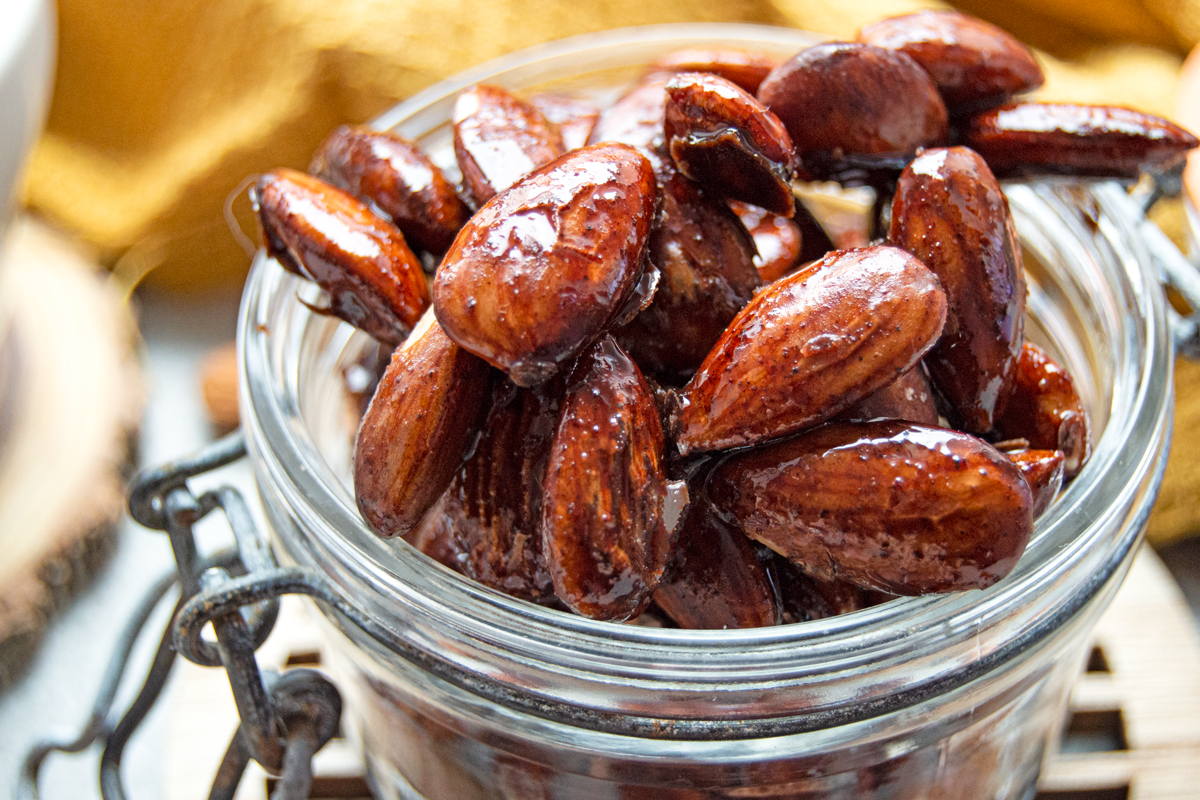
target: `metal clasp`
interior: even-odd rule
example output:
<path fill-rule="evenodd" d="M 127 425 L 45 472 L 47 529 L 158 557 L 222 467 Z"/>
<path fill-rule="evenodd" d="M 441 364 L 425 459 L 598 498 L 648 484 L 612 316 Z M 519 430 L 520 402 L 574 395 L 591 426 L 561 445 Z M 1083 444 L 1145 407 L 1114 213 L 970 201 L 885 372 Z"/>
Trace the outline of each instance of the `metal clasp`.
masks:
<path fill-rule="evenodd" d="M 184 459 L 139 474 L 133 481 L 129 501 L 130 516 L 145 527 L 167 532 L 178 569 L 154 584 L 119 640 L 87 726 L 73 742 L 40 742 L 26 757 L 19 785 L 19 797 L 30 800 L 38 798 L 37 779 L 42 762 L 51 751 L 78 753 L 98 740 L 103 742 L 99 784 L 103 800 L 125 800 L 119 767 L 124 746 L 162 691 L 177 653 L 202 666 L 224 666 L 241 719 L 210 791 L 210 800 L 231 799 L 251 758 L 279 780 L 271 800 L 300 800 L 307 797 L 312 779 L 312 757 L 338 730 L 342 707 L 341 695 L 322 673 L 307 669 L 260 672 L 254 654 L 270 634 L 278 614 L 278 597 L 288 593 L 301 593 L 338 603 L 319 576 L 311 570 L 278 567 L 240 492 L 227 485 L 195 496 L 188 486 L 188 479 L 235 462 L 246 454 L 244 438 L 238 431 Z M 181 593 L 141 692 L 115 725 L 108 722 L 111 706 L 137 638 L 160 601 L 177 584 Z M 216 508 L 222 510 L 236 540 L 236 549 L 201 558 L 192 527 Z M 202 633 L 211 623 L 216 640 L 205 639 Z"/>
<path fill-rule="evenodd" d="M 1200 269 L 1186 257 L 1156 223 L 1149 219 L 1147 215 L 1151 207 L 1162 198 L 1178 196 L 1182 191 L 1182 165 L 1177 169 L 1145 178 L 1126 198 L 1131 219 L 1136 219 L 1136 228 L 1160 273 L 1162 283 L 1178 292 L 1192 310 L 1191 315 L 1185 316 L 1168 306 L 1168 320 L 1175 353 L 1200 360 Z"/>

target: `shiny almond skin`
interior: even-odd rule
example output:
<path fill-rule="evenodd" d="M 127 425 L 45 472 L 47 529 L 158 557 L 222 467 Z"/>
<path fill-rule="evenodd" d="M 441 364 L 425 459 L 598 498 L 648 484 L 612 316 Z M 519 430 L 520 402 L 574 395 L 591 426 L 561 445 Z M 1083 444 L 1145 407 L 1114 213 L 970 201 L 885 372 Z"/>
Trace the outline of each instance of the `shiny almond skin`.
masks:
<path fill-rule="evenodd" d="M 752 261 L 762 283 L 767 284 L 793 271 L 800 263 L 803 244 L 803 237 L 799 226 L 792 220 L 759 207 L 737 201 L 730 201 L 729 205 L 752 237 L 757 252 Z"/>
<path fill-rule="evenodd" d="M 443 254 L 470 215 L 470 211 L 438 167 L 413 143 L 395 134 L 358 127 L 342 126 L 335 131 L 315 155 L 309 171 L 371 204 L 389 216 L 410 243 L 436 255 Z"/>
<path fill-rule="evenodd" d="M 898 378 L 865 398 L 838 416 L 839 420 L 850 420 L 895 419 L 936 426 L 939 420 L 934 393 L 922 365 L 919 363 Z"/>
<path fill-rule="evenodd" d="M 693 503 L 680 531 L 667 576 L 654 595 L 655 602 L 679 627 L 687 629 L 728 629 L 772 626 L 780 623 L 780 607 L 772 581 L 757 556 L 755 546 L 743 533 L 718 519 L 704 503 Z"/>
<path fill-rule="evenodd" d="M 1004 195 L 984 160 L 966 147 L 930 149 L 919 156 L 902 172 L 893 203 L 889 243 L 910 251 L 938 275 L 950 305 L 942 338 L 925 358 L 930 378 L 947 403 L 947 417 L 955 428 L 979 435 L 990 431 L 1011 392 L 1024 335 L 1026 292 L 1020 243 Z"/>
<path fill-rule="evenodd" d="M 1032 532 L 1031 490 L 1017 467 L 1001 452 L 965 433 L 895 421 L 850 423 L 832 423 L 783 442 L 731 456 L 712 472 L 705 493 L 723 517 L 740 525 L 745 533 L 790 559 L 809 575 L 900 595 L 913 595 L 988 587 L 1010 572 L 1022 553 Z"/>
<path fill-rule="evenodd" d="M 441 499 L 439 507 L 427 517 L 411 542 L 432 556 L 482 584 L 525 600 L 543 603 L 553 598 L 553 585 L 541 551 L 542 488 L 565 385 L 565 377 L 558 377 L 538 387 L 524 390 L 504 380 L 495 390 L 477 442 Z"/>
<path fill-rule="evenodd" d="M 577 613 L 597 619 L 624 620 L 635 616 L 647 607 L 660 581 L 671 552 L 675 531 L 686 506 L 686 487 L 667 481 L 662 462 L 664 438 L 651 390 L 637 367 L 610 336 L 604 337 L 582 356 L 569 380 L 551 450 L 546 476 L 542 528 L 543 548 L 557 597 Z"/>
<path fill-rule="evenodd" d="M 1135 178 L 1141 173 L 1164 170 L 1180 162 L 1189 150 L 1197 146 L 1197 137 L 1165 119 L 1119 107 L 1058 104 L 1019 103 L 1007 105 L 972 115 L 963 122 L 959 136 L 962 143 L 979 153 L 998 177 L 1060 175 Z"/>
<path fill-rule="evenodd" d="M 1004 412 L 997 421 L 997 434 L 1002 438 L 1026 438 L 1031 448 L 1045 450 L 1061 450 L 1064 455 L 1065 474 L 1068 479 L 1077 475 L 1090 453 L 1089 420 L 1071 376 L 1036 345 L 1025 342 L 1017 365 L 1014 389 Z"/>
<path fill-rule="evenodd" d="M 498 87 L 477 84 L 458 95 L 452 113 L 454 149 L 466 189 L 477 206 L 485 203 L 497 193 L 508 188 L 537 168 L 562 155 L 566 150 L 559 130 L 533 105 Z"/>
<path fill-rule="evenodd" d="M 566 151 L 574 150 L 585 145 L 591 132 L 599 117 L 600 108 L 588 100 L 573 95 L 556 93 L 544 93 L 530 96 L 528 101 L 539 110 L 547 120 L 558 127 Z"/>
<path fill-rule="evenodd" d="M 671 52 L 658 59 L 648 70 L 648 74 L 687 72 L 701 72 L 714 74 L 735 84 L 748 93 L 754 94 L 767 75 L 780 63 L 778 59 L 762 53 L 722 48 L 707 49 L 699 48 L 690 48 Z"/>
<path fill-rule="evenodd" d="M 761 282 L 754 264 L 755 243 L 728 206 L 665 164 L 659 176 L 660 210 L 649 238 L 649 258 L 662 274 L 652 304 L 617 332 L 618 340 L 645 372 L 670 383 L 681 384 L 693 374 L 735 315 L 750 301 Z"/>
<path fill-rule="evenodd" d="M 444 335 L 430 310 L 403 345 L 395 351 L 366 412 L 357 435 L 354 460 L 354 483 L 357 505 L 364 518 L 379 535 L 387 537 L 410 534 L 449 485 L 477 431 L 486 403 L 492 370 L 486 363 L 461 348 Z"/>
<path fill-rule="evenodd" d="M 1002 29 L 976 18 L 958 12 L 937 10 L 920 12 L 888 18 L 863 27 L 858 36 L 858 41 L 907 54 L 931 75 L 952 115 L 957 108 L 979 108 L 984 104 L 998 104 L 1013 95 L 1032 90 L 1044 84 L 1044 74 L 1028 47 Z"/>
<path fill-rule="evenodd" d="M 860 43 L 828 43 L 807 48 L 770 73 L 759 88 L 758 97 L 782 122 L 790 135 L 803 171 L 816 178 L 836 177 L 847 165 L 862 167 L 876 164 L 892 168 L 904 162 L 918 148 L 947 142 L 949 117 L 932 78 L 910 58 L 901 53 Z"/>
<path fill-rule="evenodd" d="M 768 548 L 763 548 L 766 568 L 779 593 L 782 624 L 788 624 L 832 617 L 860 610 L 870 605 L 865 596 L 865 591 L 859 587 L 842 581 L 827 581 L 806 574 L 792 562 Z"/>
<path fill-rule="evenodd" d="M 576 150 L 544 166 L 492 199 L 467 223 L 442 261 L 434 280 L 434 305 L 440 323 L 453 340 L 508 373 L 517 385 L 532 386 L 546 379 L 599 337 L 620 314 L 642 277 L 645 248 L 655 210 L 655 182 L 649 161 L 629 146 L 609 143 Z"/>
<path fill-rule="evenodd" d="M 294 170 L 282 169 L 263 175 L 254 186 L 253 198 L 263 231 L 266 251 L 286 268 L 317 283 L 330 296 L 327 312 L 361 329 L 385 344 L 399 345 L 430 304 L 429 288 L 420 264 L 397 227 L 373 213 L 364 203 L 350 194 L 316 178 Z"/>
<path fill-rule="evenodd" d="M 939 336 L 946 317 L 946 299 L 935 276 L 913 256 L 896 248 L 879 246 L 831 253 L 821 261 L 770 285 L 737 315 L 680 396 L 680 405 L 671 418 L 672 433 L 681 454 L 743 446 L 764 441 L 819 424 L 892 381 L 911 368 Z"/>
<path fill-rule="evenodd" d="M 650 160 L 656 173 L 660 172 L 665 158 L 665 145 L 664 122 L 667 96 L 665 87 L 671 76 L 667 75 L 648 76 L 629 90 L 612 105 L 602 110 L 598 119 L 589 136 L 588 143 L 619 142 L 635 148 Z"/>
<path fill-rule="evenodd" d="M 668 98 L 665 110 L 664 131 L 669 152 L 680 172 L 720 196 L 753 204 L 787 217 L 794 213 L 794 200 L 791 189 L 793 150 L 790 138 L 782 123 L 755 98 L 734 84 L 716 75 L 692 72 L 676 75 L 665 85 Z"/>
<path fill-rule="evenodd" d="M 1032 514 L 1035 519 L 1046 511 L 1057 495 L 1063 483 L 1065 471 L 1064 452 L 1057 450 L 1023 450 L 1006 454 L 1018 468 L 1030 487 L 1033 499 Z"/>

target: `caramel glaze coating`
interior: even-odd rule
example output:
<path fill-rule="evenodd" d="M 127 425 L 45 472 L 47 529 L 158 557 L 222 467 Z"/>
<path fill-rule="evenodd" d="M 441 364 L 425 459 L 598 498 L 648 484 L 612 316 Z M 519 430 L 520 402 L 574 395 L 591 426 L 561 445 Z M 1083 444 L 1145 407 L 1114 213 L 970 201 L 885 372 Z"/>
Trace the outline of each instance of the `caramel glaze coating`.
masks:
<path fill-rule="evenodd" d="M 1032 514 L 1035 519 L 1046 511 L 1057 495 L 1063 483 L 1065 471 L 1065 460 L 1063 452 L 1058 450 L 1038 450 L 1031 449 L 1005 453 L 1019 469 L 1030 487 L 1033 499 Z"/>
<path fill-rule="evenodd" d="M 436 507 L 409 540 L 423 552 L 484 585 L 520 598 L 542 603 L 553 600 L 553 585 L 541 554 L 542 488 L 565 385 L 565 376 L 559 376 L 534 389 L 521 389 L 503 380 L 494 393 L 477 442 Z"/>
<path fill-rule="evenodd" d="M 718 195 L 754 204 L 787 217 L 794 213 L 794 200 L 791 189 L 793 150 L 790 138 L 782 123 L 755 98 L 734 84 L 716 75 L 693 72 L 676 75 L 665 85 L 668 98 L 665 110 L 664 132 L 668 149 L 680 172 Z"/>
<path fill-rule="evenodd" d="M 385 213 L 411 243 L 435 255 L 443 254 L 470 215 L 470 211 L 438 167 L 413 143 L 395 134 L 358 127 L 341 126 L 335 131 L 317 152 L 310 167 L 310 172 L 369 203 Z"/>
<path fill-rule="evenodd" d="M 781 623 L 780 608 L 775 589 L 750 540 L 738 530 L 728 525 L 715 516 L 705 503 L 693 503 L 681 529 L 665 579 L 653 596 L 660 609 L 680 627 L 688 629 L 727 629 L 770 626 Z"/>
<path fill-rule="evenodd" d="M 779 592 L 782 623 L 788 624 L 838 616 L 865 608 L 872 604 L 867 600 L 865 591 L 859 587 L 840 581 L 828 581 L 809 576 L 793 563 L 768 548 L 763 547 L 762 559 L 765 563 L 768 574 Z"/>
<path fill-rule="evenodd" d="M 961 432 L 895 421 L 830 424 L 788 440 L 730 456 L 710 476 L 705 492 L 723 518 L 738 524 L 745 533 L 790 559 L 808 574 L 824 580 L 838 580 L 903 596 L 989 587 L 1013 569 L 1032 534 L 1032 493 L 1017 467 L 1007 457 L 983 441 Z"/>
<path fill-rule="evenodd" d="M 291 169 L 281 169 L 261 176 L 251 195 L 260 221 L 267 253 L 289 270 L 315 282 L 330 295 L 328 309 L 316 309 L 337 316 L 388 345 L 399 345 L 430 304 L 428 284 L 419 261 L 407 245 L 399 230 L 349 193 L 316 178 Z"/>
<path fill-rule="evenodd" d="M 1011 391 L 1023 341 L 1026 294 L 1021 248 L 1005 197 L 983 158 L 965 147 L 929 149 L 915 159 L 902 173 L 893 203 L 889 242 L 914 254 L 938 275 L 950 305 L 943 336 L 925 359 L 930 378 L 947 403 L 946 416 L 955 428 L 980 435 L 991 430 Z"/>
<path fill-rule="evenodd" d="M 562 364 L 570 362 L 620 315 L 642 277 L 646 242 L 655 211 L 655 183 L 650 163 L 633 148 L 611 142 L 574 151 L 542 167 L 492 199 L 467 223 L 442 261 L 434 280 L 434 303 L 438 319 L 449 336 L 465 348 L 507 372 L 517 385 L 530 386 L 549 378 Z"/>
<path fill-rule="evenodd" d="M 736 447 L 766 441 L 825 421 L 910 370 L 939 336 L 946 318 L 946 298 L 935 276 L 916 258 L 897 248 L 877 246 L 857 250 L 835 251 L 821 261 L 766 287 L 736 316 L 690 382 L 681 390 L 679 408 L 671 414 L 671 429 L 680 454 Z"/>
<path fill-rule="evenodd" d="M 1032 449 L 1061 450 L 1064 454 L 1065 475 L 1068 479 L 1077 475 L 1090 452 L 1089 420 L 1071 376 L 1036 345 L 1025 342 L 1016 369 L 1014 389 L 1004 412 L 997 420 L 996 433 L 1002 439 L 1025 438 Z"/>
<path fill-rule="evenodd" d="M 1175 166 L 1198 143 L 1196 137 L 1182 128 L 1162 118 L 1118 107 L 1059 104 L 1020 103 L 1007 105 L 966 117 L 958 134 L 961 142 L 979 153 L 998 177 L 1053 175 L 1091 176 L 1134 179 L 1142 172 L 1155 172 Z"/>
<path fill-rule="evenodd" d="M 648 70 L 648 75 L 671 74 L 681 72 L 701 72 L 714 74 L 736 85 L 748 93 L 754 94 L 768 74 L 779 65 L 779 60 L 766 54 L 732 49 L 718 48 L 712 49 L 688 48 L 668 53 L 657 60 Z"/>
<path fill-rule="evenodd" d="M 649 258 L 662 275 L 652 303 L 617 332 L 618 340 L 644 371 L 664 381 L 677 384 L 689 379 L 736 314 L 750 301 L 761 282 L 754 264 L 755 246 L 752 238 L 728 206 L 664 163 L 659 178 L 661 208 L 649 238 Z"/>
<path fill-rule="evenodd" d="M 847 168 L 898 168 L 920 147 L 946 143 L 948 135 L 947 111 L 930 76 L 903 53 L 859 43 L 829 43 L 808 47 L 770 73 L 759 88 L 758 98 L 781 120 L 790 134 L 801 171 L 815 178 L 834 178 Z"/>
<path fill-rule="evenodd" d="M 430 310 L 402 346 L 395 351 L 358 430 L 354 457 L 354 486 L 358 508 L 370 526 L 381 536 L 407 535 L 414 529 L 449 485 L 478 429 L 490 385 L 492 370 L 487 364 L 446 338 Z"/>
<path fill-rule="evenodd" d="M 759 207 L 736 201 L 730 201 L 729 205 L 752 237 L 757 254 L 753 257 L 753 264 L 763 284 L 769 283 L 791 272 L 800 264 L 804 242 L 800 227 L 790 219 Z M 825 251 L 816 257 L 823 256 Z"/>
<path fill-rule="evenodd" d="M 982 20 L 954 11 L 931 10 L 888 18 L 863 27 L 857 38 L 862 42 L 906 54 L 930 74 L 952 116 L 959 109 L 975 109 L 1004 102 L 1010 96 L 1035 89 L 1044 83 L 1043 73 L 1029 48 L 1007 32 Z"/>
<path fill-rule="evenodd" d="M 933 390 L 922 365 L 919 363 L 898 378 L 860 401 L 839 415 L 837 419 L 846 421 L 855 420 L 865 421 L 886 418 L 937 426 L 939 419 Z"/>
<path fill-rule="evenodd" d="M 615 142 L 626 144 L 636 149 L 649 159 L 656 173 L 661 172 L 665 156 L 664 120 L 667 97 L 665 87 L 671 76 L 667 75 L 648 76 L 629 90 L 610 106 L 600 111 L 599 117 L 588 138 L 588 143 Z"/>
<path fill-rule="evenodd" d="M 496 194 L 508 188 L 537 168 L 562 155 L 566 150 L 559 130 L 533 105 L 498 87 L 478 85 L 461 92 L 456 99 L 452 113 L 454 150 L 463 178 L 465 188 L 477 206 L 484 204 Z"/>
<path fill-rule="evenodd" d="M 753 264 L 754 242 L 724 203 L 679 173 L 671 159 L 665 155 L 664 125 L 669 75 L 646 78 L 603 112 L 592 134 L 592 141 L 617 141 L 635 147 L 649 159 L 654 168 L 657 184 L 658 210 L 648 244 L 650 262 L 661 272 L 661 281 L 651 304 L 618 332 L 618 340 L 645 372 L 668 383 L 681 383 L 691 376 L 734 315 L 747 303 L 761 283 Z"/>
<path fill-rule="evenodd" d="M 581 357 L 569 380 L 553 441 L 546 476 L 542 524 L 543 550 L 558 598 L 579 614 L 598 619 L 623 620 L 636 616 L 650 603 L 671 554 L 675 531 L 683 514 L 687 493 L 684 483 L 667 481 L 663 463 L 664 438 L 651 390 L 638 369 L 611 336 L 605 336 Z"/>
<path fill-rule="evenodd" d="M 555 93 L 544 93 L 530 96 L 528 101 L 540 111 L 547 120 L 558 127 L 566 151 L 574 150 L 585 145 L 591 132 L 599 117 L 600 108 L 586 99 L 567 94 Z"/>

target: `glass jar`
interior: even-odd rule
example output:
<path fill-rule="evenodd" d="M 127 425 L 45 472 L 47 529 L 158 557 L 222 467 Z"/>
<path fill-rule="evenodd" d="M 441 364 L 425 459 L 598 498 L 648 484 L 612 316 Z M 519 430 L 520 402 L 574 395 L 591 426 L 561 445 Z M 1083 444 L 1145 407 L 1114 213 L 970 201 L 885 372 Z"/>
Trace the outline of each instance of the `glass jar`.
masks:
<path fill-rule="evenodd" d="M 1006 187 L 1027 255 L 1030 338 L 1048 348 L 1074 375 L 1093 419 L 1093 457 L 1037 525 L 1031 545 L 1011 576 L 987 590 L 900 600 L 832 619 L 764 629 L 724 631 L 658 629 L 588 620 L 515 600 L 452 573 L 402 542 L 381 540 L 369 531 L 356 510 L 350 482 L 351 446 L 360 411 L 341 378 L 373 344 L 366 336 L 309 309 L 319 292 L 260 254 L 246 288 L 239 327 L 243 423 L 265 513 L 280 560 L 315 568 L 387 633 L 371 638 L 339 617 L 321 612 L 334 670 L 377 793 L 383 798 L 608 800 L 710 798 L 1021 798 L 1031 796 L 1046 745 L 1061 724 L 1072 680 L 1082 666 L 1089 631 L 1124 577 L 1161 477 L 1169 438 L 1171 357 L 1162 293 L 1116 184 L 1059 182 Z M 409 100 L 377 122 L 417 141 L 454 175 L 448 118 L 455 93 L 478 80 L 517 89 L 580 89 L 610 99 L 659 54 L 686 46 L 725 44 L 788 55 L 814 40 L 802 32 L 743 25 L 673 25 L 598 34 L 547 45 L 482 66 Z"/>

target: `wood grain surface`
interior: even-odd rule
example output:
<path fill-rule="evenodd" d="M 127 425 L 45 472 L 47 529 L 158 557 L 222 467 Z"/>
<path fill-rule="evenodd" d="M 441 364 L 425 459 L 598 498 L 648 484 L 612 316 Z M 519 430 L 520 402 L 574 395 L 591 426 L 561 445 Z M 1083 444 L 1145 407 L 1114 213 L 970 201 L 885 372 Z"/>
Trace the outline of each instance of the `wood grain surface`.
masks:
<path fill-rule="evenodd" d="M 124 484 L 143 401 L 143 390 L 136 352 L 137 331 L 125 300 L 99 277 L 91 260 L 44 226 L 27 218 L 17 220 L 8 231 L 0 261 L 0 385 L 2 428 L 0 443 L 0 595 L 0 689 L 12 681 L 30 656 L 50 615 L 83 586 L 112 547 L 114 526 L 124 509 Z"/>

